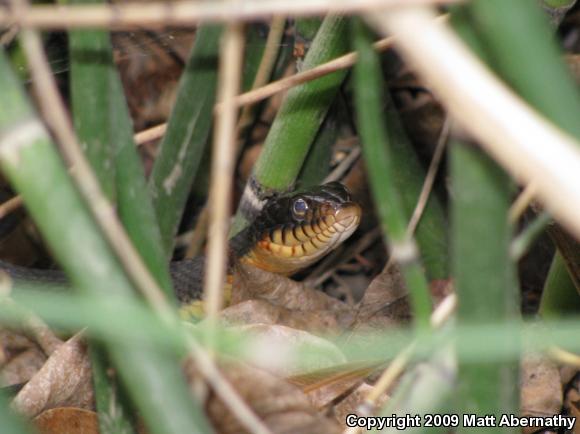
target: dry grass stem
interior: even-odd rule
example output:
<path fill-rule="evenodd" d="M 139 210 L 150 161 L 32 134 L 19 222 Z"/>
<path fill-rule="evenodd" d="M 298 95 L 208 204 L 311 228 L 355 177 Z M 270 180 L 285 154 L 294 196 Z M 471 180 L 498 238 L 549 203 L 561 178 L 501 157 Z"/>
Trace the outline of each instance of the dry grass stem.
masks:
<path fill-rule="evenodd" d="M 441 161 L 449 135 L 451 122 L 449 117 L 447 117 L 443 125 L 434 154 L 431 161 L 414 211 L 407 228 L 407 236 L 410 237 L 415 231 L 428 201 Z"/>
<path fill-rule="evenodd" d="M 0 205 L 0 219 L 3 218 L 14 211 L 18 209 L 22 206 L 23 202 L 20 196 L 15 196 Z"/>
<path fill-rule="evenodd" d="M 354 65 L 358 58 L 356 52 L 351 52 L 316 67 L 273 82 L 253 89 L 239 95 L 234 98 L 234 104 L 238 106 L 249 106 L 268 98 L 278 93 L 289 89 L 295 86 L 311 81 L 339 70 L 348 68 Z M 135 135 L 135 142 L 139 144 L 160 138 L 165 133 L 167 124 L 163 123 L 142 131 Z M 388 37 L 378 41 L 374 45 L 376 50 L 380 52 L 384 51 L 393 46 L 393 38 Z M 219 101 L 214 108 L 216 114 L 223 109 Z"/>
<path fill-rule="evenodd" d="M 265 49 L 251 89 L 256 89 L 265 85 L 268 81 L 272 73 L 277 57 L 281 41 L 285 28 L 286 21 L 285 17 L 274 17 L 271 23 Z M 185 257 L 191 258 L 199 254 L 205 238 L 209 219 L 208 204 L 206 203 L 199 215 L 193 233 L 189 238 L 188 246 Z M 236 157 L 239 156 L 243 143 L 239 138 L 242 133 L 252 122 L 253 105 L 245 105 L 239 117 L 235 130 L 235 138 L 238 140 L 236 146 Z"/>
<path fill-rule="evenodd" d="M 293 87 L 316 79 L 343 69 L 351 67 L 356 63 L 358 56 L 356 52 L 351 52 L 313 68 L 273 82 L 258 88 L 253 87 L 253 89 L 239 95 L 234 98 L 234 104 L 241 107 L 254 104 Z M 142 144 L 148 141 L 156 140 L 163 136 L 166 130 L 167 124 L 163 123 L 137 133 L 134 138 L 138 145 Z M 376 42 L 374 45 L 375 50 L 382 53 L 394 45 L 394 38 L 387 37 Z M 214 109 L 217 114 L 223 108 L 218 101 Z M 447 15 L 442 15 L 439 19 L 447 19 Z"/>
<path fill-rule="evenodd" d="M 232 411 L 243 425 L 248 428 L 248 432 L 255 434 L 273 434 L 261 421 L 244 401 L 233 387 L 222 375 L 216 366 L 213 359 L 195 340 L 190 334 L 187 334 L 188 345 L 191 350 L 190 354 L 197 363 L 197 366 L 204 377 L 210 384 L 215 392 Z"/>
<path fill-rule="evenodd" d="M 220 57 L 218 91 L 217 99 L 223 103 L 224 110 L 216 117 L 215 132 L 213 144 L 209 200 L 209 212 L 210 220 L 204 288 L 204 298 L 206 303 L 207 321 L 211 324 L 215 325 L 222 303 L 222 293 L 227 265 L 229 219 L 231 215 L 231 208 L 232 190 L 236 151 L 236 133 L 237 109 L 232 100 L 238 92 L 240 87 L 244 41 L 242 23 L 232 23 L 227 27 L 223 37 Z"/>
<path fill-rule="evenodd" d="M 337 167 L 324 179 L 323 183 L 338 181 L 347 173 L 358 160 L 362 152 L 360 146 L 356 146 L 358 147 L 353 148 L 347 157 L 343 159 Z"/>
<path fill-rule="evenodd" d="M 272 19 L 263 55 L 251 89 L 253 90 L 261 88 L 267 84 L 271 76 L 275 65 L 286 24 L 286 18 L 283 16 L 277 16 Z M 237 133 L 237 137 L 252 121 L 253 104 L 246 104 L 243 109 L 236 127 Z"/>
<path fill-rule="evenodd" d="M 566 365 L 573 366 L 580 369 L 580 355 L 570 352 L 560 347 L 551 347 L 548 352 L 549 356 L 555 361 L 560 364 Z"/>
<path fill-rule="evenodd" d="M 533 110 L 488 70 L 445 23 L 434 21 L 435 15 L 431 10 L 424 8 L 398 8 L 385 12 L 366 16 L 381 32 L 395 34 L 401 52 L 424 79 L 447 107 L 450 113 L 515 179 L 524 184 L 535 183 L 538 190 L 538 197 L 550 212 L 571 232 L 580 239 L 580 188 L 580 157 L 579 144 Z"/>
<path fill-rule="evenodd" d="M 192 0 L 174 2 L 152 2 L 91 5 L 34 5 L 22 10 L 11 10 L 7 8 L 0 8 L 0 27 L 16 24 L 26 28 L 53 29 L 106 27 L 116 29 L 142 29 L 172 26 L 190 26 L 203 22 L 228 22 L 234 20 L 245 20 L 250 21 L 270 18 L 277 15 L 308 16 L 332 13 L 352 13 L 377 10 L 405 5 L 437 5 L 458 3 L 462 0 L 295 0 L 291 2 L 284 0 L 247 0 L 234 4 L 224 1 L 201 2 Z"/>
<path fill-rule="evenodd" d="M 162 137 L 165 133 L 167 129 L 167 123 L 163 123 L 147 129 L 135 134 L 133 137 L 135 142 L 138 146 L 148 142 L 156 140 Z"/>
<path fill-rule="evenodd" d="M 536 187 L 532 184 L 528 184 L 515 200 L 509 210 L 508 215 L 508 219 L 511 224 L 515 224 L 528 207 L 533 200 L 536 194 Z"/>
<path fill-rule="evenodd" d="M 234 101 L 238 106 L 242 106 L 256 103 L 269 97 L 275 94 L 289 89 L 295 86 L 311 81 L 339 70 L 348 68 L 354 65 L 358 58 L 357 53 L 352 52 L 317 66 L 313 68 L 273 82 L 265 86 L 242 94 L 236 97 Z M 377 41 L 374 45 L 375 49 L 380 52 L 384 51 L 393 46 L 394 38 L 388 37 Z M 218 113 L 221 109 L 220 103 L 214 107 Z"/>

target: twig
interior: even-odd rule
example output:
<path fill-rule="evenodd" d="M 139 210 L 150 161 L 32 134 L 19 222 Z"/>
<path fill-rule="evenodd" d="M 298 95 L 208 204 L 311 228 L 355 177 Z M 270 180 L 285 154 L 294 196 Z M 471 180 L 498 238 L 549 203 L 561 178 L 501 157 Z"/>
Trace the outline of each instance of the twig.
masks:
<path fill-rule="evenodd" d="M 353 148 L 347 157 L 343 159 L 339 165 L 324 179 L 323 183 L 326 183 L 340 180 L 344 175 L 356 162 L 359 158 L 361 154 L 361 150 L 360 146 L 356 146 L 358 147 Z"/>
<path fill-rule="evenodd" d="M 116 30 L 127 29 L 146 29 L 170 26 L 189 26 L 204 22 L 228 22 L 234 20 L 244 20 L 251 21 L 268 18 L 278 15 L 307 16 L 335 13 L 352 13 L 411 5 L 433 5 L 458 3 L 462 0 L 295 0 L 291 2 L 284 0 L 246 0 L 233 5 L 229 2 L 224 1 L 202 2 L 191 0 L 175 2 L 152 2 L 88 5 L 35 5 L 21 11 L 0 8 L 0 26 L 6 26 L 14 23 L 26 28 L 51 29 L 108 27 Z"/>
<path fill-rule="evenodd" d="M 520 217 L 524 212 L 533 200 L 536 194 L 536 188 L 533 183 L 529 183 L 519 195 L 514 202 L 510 208 L 508 214 L 508 219 L 511 224 L 515 224 Z"/>
<path fill-rule="evenodd" d="M 275 65 L 285 28 L 286 20 L 285 16 L 277 16 L 272 19 L 263 55 L 251 89 L 259 89 L 266 85 L 270 79 Z M 252 119 L 252 113 L 254 104 L 246 104 L 243 109 L 236 127 L 237 132 L 237 136 L 248 126 Z M 233 102 L 234 106 L 237 103 Z"/>
<path fill-rule="evenodd" d="M 286 77 L 255 90 L 241 94 L 235 98 L 234 103 L 240 106 L 256 103 L 273 95 L 304 83 L 311 81 L 339 70 L 348 68 L 354 65 L 358 58 L 357 52 L 351 52 L 308 70 Z M 394 45 L 394 38 L 388 37 L 378 41 L 374 44 L 374 48 L 380 52 L 387 50 Z M 220 104 L 216 104 L 215 109 L 217 111 L 221 110 Z"/>
<path fill-rule="evenodd" d="M 275 64 L 281 40 L 284 32 L 286 21 L 285 17 L 274 17 L 271 24 L 264 52 L 251 89 L 257 89 L 265 85 L 270 78 Z M 198 254 L 204 241 L 208 225 L 209 215 L 207 210 L 208 204 L 206 203 L 199 215 L 185 255 L 186 258 L 192 258 Z M 245 105 L 237 123 L 235 131 L 235 136 L 238 140 L 236 147 L 236 156 L 238 156 L 242 148 L 242 142 L 239 138 L 244 129 L 252 122 L 253 104 Z"/>
<path fill-rule="evenodd" d="M 0 219 L 3 218 L 14 211 L 18 209 L 22 206 L 23 202 L 22 198 L 19 196 L 15 196 L 0 205 Z"/>
<path fill-rule="evenodd" d="M 332 73 L 352 66 L 356 63 L 358 56 L 356 52 L 351 52 L 308 70 L 300 72 L 246 92 L 239 95 L 234 98 L 234 103 L 240 107 L 253 104 L 296 86 Z M 151 140 L 157 139 L 161 137 L 165 131 L 166 124 L 160 124 L 143 131 L 137 134 L 135 139 L 138 144 L 143 143 L 144 139 Z M 376 42 L 374 46 L 377 51 L 382 52 L 392 47 L 394 41 L 392 37 L 387 37 Z M 219 112 L 221 109 L 219 102 L 214 108 L 215 112 Z"/>
<path fill-rule="evenodd" d="M 147 142 L 155 140 L 161 138 L 165 134 L 167 127 L 167 123 L 163 123 L 147 129 L 139 132 L 134 135 L 134 140 L 137 145 L 141 145 Z"/>
<path fill-rule="evenodd" d="M 580 355 L 567 351 L 560 347 L 555 346 L 548 349 L 548 355 L 559 364 L 564 364 L 572 366 L 578 368 L 580 367 Z"/>
<path fill-rule="evenodd" d="M 237 108 L 233 103 L 233 99 L 239 90 L 244 46 L 243 31 L 243 26 L 237 22 L 228 25 L 223 38 L 220 58 L 218 92 L 218 100 L 222 102 L 224 109 L 216 118 L 215 132 L 213 146 L 209 201 L 209 213 L 210 217 L 208 251 L 206 265 L 204 288 L 204 298 L 206 303 L 207 319 L 210 329 L 215 328 L 219 312 L 222 305 L 222 293 L 227 265 L 227 249 L 229 225 L 235 158 Z"/>
<path fill-rule="evenodd" d="M 192 258 L 199 255 L 208 230 L 209 220 L 209 213 L 208 204 L 206 203 L 203 207 L 198 216 L 194 229 L 189 234 L 189 238 L 185 241 L 187 244 L 187 248 L 185 256 L 187 258 Z"/>
<path fill-rule="evenodd" d="M 578 143 L 535 112 L 492 74 L 445 23 L 435 21 L 434 12 L 424 8 L 397 8 L 385 13 L 380 12 L 365 17 L 382 32 L 396 35 L 401 53 L 410 61 L 417 72 L 422 75 L 449 110 L 451 114 L 515 179 L 524 184 L 536 183 L 539 198 L 553 215 L 557 219 L 580 239 L 580 191 L 577 187 L 580 183 L 580 152 Z"/>
<path fill-rule="evenodd" d="M 429 198 L 441 161 L 450 130 L 451 122 L 449 117 L 446 117 L 440 134 L 434 154 L 432 158 L 414 211 L 407 228 L 407 234 L 409 237 L 413 235 L 423 213 Z"/>

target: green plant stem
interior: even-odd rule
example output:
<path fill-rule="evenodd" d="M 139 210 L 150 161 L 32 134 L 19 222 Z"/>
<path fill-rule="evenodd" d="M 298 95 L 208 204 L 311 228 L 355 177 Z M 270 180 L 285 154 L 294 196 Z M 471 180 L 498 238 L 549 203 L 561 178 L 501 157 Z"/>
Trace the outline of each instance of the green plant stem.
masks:
<path fill-rule="evenodd" d="M 4 54 L 0 52 L 0 93 L 4 101 L 0 106 L 0 164 L 6 177 L 22 196 L 27 208 L 58 261 L 62 266 L 75 288 L 86 293 L 105 296 L 109 294 L 122 294 L 127 297 L 136 297 L 132 286 L 115 256 L 98 230 L 92 217 L 70 179 L 62 161 L 55 151 L 46 131 L 31 109 L 16 78 L 8 66 Z M 196 427 L 202 432 L 211 432 L 199 408 L 193 404 L 179 368 L 176 358 L 159 352 L 147 336 L 143 336 L 140 345 L 129 342 L 123 344 L 107 343 L 107 348 L 133 399 L 140 409 L 149 427 L 155 434 L 182 433 Z M 164 406 L 159 406 L 158 396 L 163 396 Z"/>
<path fill-rule="evenodd" d="M 332 155 L 332 146 L 335 142 L 338 136 L 337 121 L 336 117 L 333 113 L 329 113 L 321 127 L 306 157 L 297 181 L 297 188 L 305 188 L 321 184 L 328 174 L 330 169 L 330 162 Z"/>
<path fill-rule="evenodd" d="M 387 132 L 389 139 L 388 144 L 391 149 L 392 168 L 394 172 L 392 180 L 399 191 L 402 207 L 408 222 L 413 213 L 423 186 L 425 172 L 404 129 L 389 93 L 385 92 L 383 103 L 387 105 L 385 115 Z M 420 249 L 422 261 L 425 267 L 427 276 L 430 280 L 437 279 L 445 279 L 449 276 L 447 228 L 447 223 L 443 208 L 436 194 L 432 193 L 429 198 L 415 232 L 415 237 Z"/>
<path fill-rule="evenodd" d="M 368 171 L 372 194 L 381 220 L 381 225 L 394 260 L 399 262 L 411 296 L 412 308 L 417 325 L 428 329 L 431 310 L 431 301 L 427 281 L 423 272 L 417 250 L 413 239 L 408 237 L 407 230 L 408 220 L 403 205 L 400 192 L 394 179 L 395 173 L 390 138 L 385 128 L 384 121 L 381 115 L 382 99 L 382 79 L 377 55 L 372 48 L 370 40 L 362 23 L 357 22 L 355 29 L 355 46 L 359 54 L 359 60 L 355 67 L 355 89 L 357 120 L 363 145 L 363 153 Z"/>
<path fill-rule="evenodd" d="M 271 192 L 288 190 L 296 180 L 311 145 L 341 84 L 346 76 L 346 71 L 339 71 L 293 88 L 289 91 L 270 129 L 261 154 L 256 163 L 249 185 L 257 183 L 259 200 Z M 309 69 L 345 53 L 348 49 L 347 24 L 345 17 L 327 16 L 319 30 L 304 60 L 303 69 Z M 250 198 L 247 191 L 242 198 L 231 232 L 235 234 L 241 230 L 255 217 L 256 209 L 250 205 Z"/>

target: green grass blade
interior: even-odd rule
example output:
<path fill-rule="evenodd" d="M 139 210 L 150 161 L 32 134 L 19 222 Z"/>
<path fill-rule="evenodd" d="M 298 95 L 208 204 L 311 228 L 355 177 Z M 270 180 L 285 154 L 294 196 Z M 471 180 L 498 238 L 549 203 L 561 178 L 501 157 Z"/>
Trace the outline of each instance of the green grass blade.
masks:
<path fill-rule="evenodd" d="M 96 227 L 92 217 L 70 179 L 62 161 L 55 151 L 46 131 L 32 110 L 17 79 L 9 67 L 2 51 L 0 55 L 0 93 L 2 100 L 0 107 L 0 164 L 6 177 L 22 196 L 29 211 L 55 256 L 76 288 L 90 294 L 102 294 L 118 292 L 129 297 L 135 296 L 132 286 L 112 252 Z M 143 344 L 138 345 L 128 342 L 122 345 L 109 343 L 107 348 L 129 391 L 154 434 L 176 434 L 188 431 L 197 426 L 201 432 L 210 432 L 200 408 L 195 406 L 185 384 L 176 358 L 160 353 L 144 335 Z M 163 396 L 163 406 L 159 402 L 159 396 Z"/>
<path fill-rule="evenodd" d="M 110 112 L 106 109 L 109 105 L 109 72 L 111 65 L 112 53 L 108 32 L 100 30 L 71 30 L 69 34 L 70 70 L 71 80 L 70 85 L 73 122 L 80 142 L 105 195 L 112 201 L 116 201 L 114 152 L 111 134 Z M 78 4 L 89 3 L 84 0 L 75 0 L 71 1 L 62 1 L 62 3 Z"/>
<path fill-rule="evenodd" d="M 170 299 L 174 298 L 170 277 L 161 243 L 160 233 L 144 176 L 144 171 L 133 140 L 133 129 L 119 76 L 113 61 L 110 35 L 107 31 L 78 30 L 70 32 L 69 37 L 71 64 L 70 76 L 73 117 L 80 142 L 84 144 L 85 152 L 103 187 L 108 196 L 117 202 L 119 215 L 131 239 L 142 256 L 145 263 Z M 72 4 L 87 3 L 83 0 L 71 0 Z"/>
<path fill-rule="evenodd" d="M 194 46 L 179 85 L 178 95 L 169 120 L 167 131 L 160 145 L 159 152 L 149 182 L 149 186 L 159 224 L 166 257 L 170 257 L 173 247 L 174 237 L 193 181 L 205 150 L 211 127 L 217 79 L 217 62 L 219 50 L 219 43 L 222 27 L 214 25 L 204 25 L 197 29 Z"/>
<path fill-rule="evenodd" d="M 396 180 L 391 139 L 386 130 L 381 110 L 383 98 L 381 70 L 377 55 L 372 48 L 367 31 L 361 22 L 357 22 L 355 29 L 355 46 L 359 54 L 359 60 L 354 70 L 357 120 L 363 145 L 363 153 L 368 171 L 372 194 L 381 220 L 381 224 L 394 260 L 399 262 L 404 259 L 400 264 L 410 293 L 414 317 L 419 326 L 428 327 L 431 310 L 431 301 L 427 281 L 423 272 L 413 239 L 407 236 L 407 225 L 408 221 Z M 396 256 L 403 250 L 407 251 L 405 258 Z"/>
<path fill-rule="evenodd" d="M 507 217 L 512 193 L 512 187 L 508 177 L 490 158 L 472 144 L 457 141 L 452 143 L 450 155 L 450 166 L 452 181 L 452 269 L 458 297 L 457 327 L 482 323 L 505 324 L 518 318 L 518 287 L 516 282 L 514 265 L 510 257 L 509 249 L 512 236 L 512 229 Z M 519 395 L 517 386 L 519 382 L 518 362 L 488 363 L 483 361 L 475 363 L 461 360 L 459 367 L 459 382 L 460 404 L 463 413 L 500 415 L 506 413 L 515 413 L 519 407 Z M 453 19 L 454 26 L 461 36 L 480 56 L 484 55 L 478 38 L 469 24 L 464 10 L 459 9 Z M 506 334 L 495 336 L 494 350 L 502 351 L 519 347 L 519 340 Z M 483 341 L 479 344 L 491 348 Z M 498 431 L 509 431 L 498 427 Z M 464 350 L 458 345 L 458 351 Z"/>
<path fill-rule="evenodd" d="M 516 317 L 518 296 L 513 267 L 509 254 L 509 242 L 511 238 L 511 229 L 507 221 L 507 213 L 510 202 L 510 186 L 507 176 L 493 161 L 479 150 L 466 144 L 454 143 L 451 152 L 451 169 L 453 186 L 452 229 L 453 272 L 459 303 L 457 324 L 490 322 L 501 323 Z M 517 378 L 517 365 L 512 363 L 504 364 L 466 363 L 460 362 L 460 375 L 459 386 L 465 413 L 475 413 L 479 415 L 509 413 L 515 412 L 518 407 Z M 501 345 L 517 348 L 517 343 L 507 339 Z"/>

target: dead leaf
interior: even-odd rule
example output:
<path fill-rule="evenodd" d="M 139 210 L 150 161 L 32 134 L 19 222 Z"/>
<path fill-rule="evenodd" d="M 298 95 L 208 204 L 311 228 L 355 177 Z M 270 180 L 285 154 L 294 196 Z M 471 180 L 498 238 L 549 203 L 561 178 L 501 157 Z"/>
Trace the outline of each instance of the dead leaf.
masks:
<path fill-rule="evenodd" d="M 232 299 L 232 306 L 222 312 L 222 316 L 226 321 L 246 324 L 257 323 L 282 324 L 294 328 L 312 331 L 334 331 L 343 329 L 352 322 L 353 312 L 350 306 L 319 291 L 308 288 L 303 284 L 279 275 L 267 272 L 248 265 L 239 264 L 235 268 Z"/>
<path fill-rule="evenodd" d="M 34 419 L 34 425 L 40 434 L 99 434 L 98 416 L 95 412 L 78 408 L 68 407 L 60 407 L 47 410 L 42 413 Z"/>
<path fill-rule="evenodd" d="M 575 417 L 576 421 L 573 428 L 573 434 L 580 434 L 580 394 L 577 390 L 572 388 L 568 393 L 566 397 L 566 402 L 565 407 L 568 411 L 568 415 Z"/>
<path fill-rule="evenodd" d="M 5 386 L 19 384 L 28 382 L 42 367 L 46 361 L 46 357 L 42 351 L 36 347 L 33 347 L 18 354 L 10 359 L 3 367 L 0 376 L 0 382 Z"/>
<path fill-rule="evenodd" d="M 253 336 L 247 351 L 249 357 L 247 361 L 251 365 L 265 370 L 279 377 L 285 377 L 344 364 L 347 360 L 340 350 L 330 341 L 313 335 L 307 332 L 280 325 L 256 324 L 242 327 L 240 331 Z"/>
<path fill-rule="evenodd" d="M 297 387 L 267 372 L 238 363 L 225 365 L 221 371 L 226 378 L 233 386 L 243 399 L 274 434 L 337 434 L 341 432 L 339 426 L 332 420 L 321 415 L 311 406 L 306 397 Z M 211 395 L 206 406 L 208 414 L 218 434 L 242 434 L 247 432 L 239 422 L 233 412 L 222 403 L 215 395 Z M 195 373 L 195 368 L 190 362 L 186 369 L 190 379 Z"/>
<path fill-rule="evenodd" d="M 32 417 L 44 410 L 56 407 L 71 406 L 86 408 L 92 408 L 93 398 L 90 363 L 85 345 L 82 341 L 82 334 L 78 333 L 58 348 L 51 356 L 40 370 L 24 387 L 15 398 L 12 404 L 14 409 L 21 413 Z"/>
<path fill-rule="evenodd" d="M 224 309 L 220 314 L 226 325 L 255 324 L 262 324 L 281 325 L 296 329 L 311 331 L 320 333 L 334 331 L 341 329 L 341 328 L 334 312 L 310 310 L 309 311 L 299 310 L 292 310 L 281 306 L 275 305 L 263 300 L 249 300 Z"/>
<path fill-rule="evenodd" d="M 383 270 L 371 283 L 367 289 L 363 298 L 360 303 L 354 325 L 354 328 L 361 330 L 361 328 L 380 329 L 390 328 L 407 324 L 411 317 L 410 308 L 407 297 L 407 290 L 402 277 L 399 267 L 395 264 L 387 265 Z"/>
<path fill-rule="evenodd" d="M 358 387 L 369 375 L 377 369 L 380 363 L 374 362 L 352 362 L 294 376 L 286 379 L 291 383 L 300 387 L 303 392 L 307 394 L 312 405 L 319 409 L 323 408 L 339 398 L 348 394 L 354 389 Z"/>
<path fill-rule="evenodd" d="M 522 381 L 521 388 L 521 412 L 523 416 L 538 416 L 542 417 L 560 414 L 563 402 L 563 394 L 560 376 L 558 368 L 554 362 L 544 356 L 536 355 L 528 355 L 524 357 L 521 374 Z M 537 431 L 537 428 L 531 427 L 522 429 L 522 433 L 531 433 Z"/>
<path fill-rule="evenodd" d="M 239 264 L 235 267 L 234 280 L 234 294 L 232 302 L 239 302 L 250 299 L 263 299 L 273 304 L 296 310 L 333 310 L 339 312 L 349 312 L 349 307 L 344 303 L 321 292 L 307 287 L 301 283 L 277 274 L 268 272 L 249 265 Z"/>

